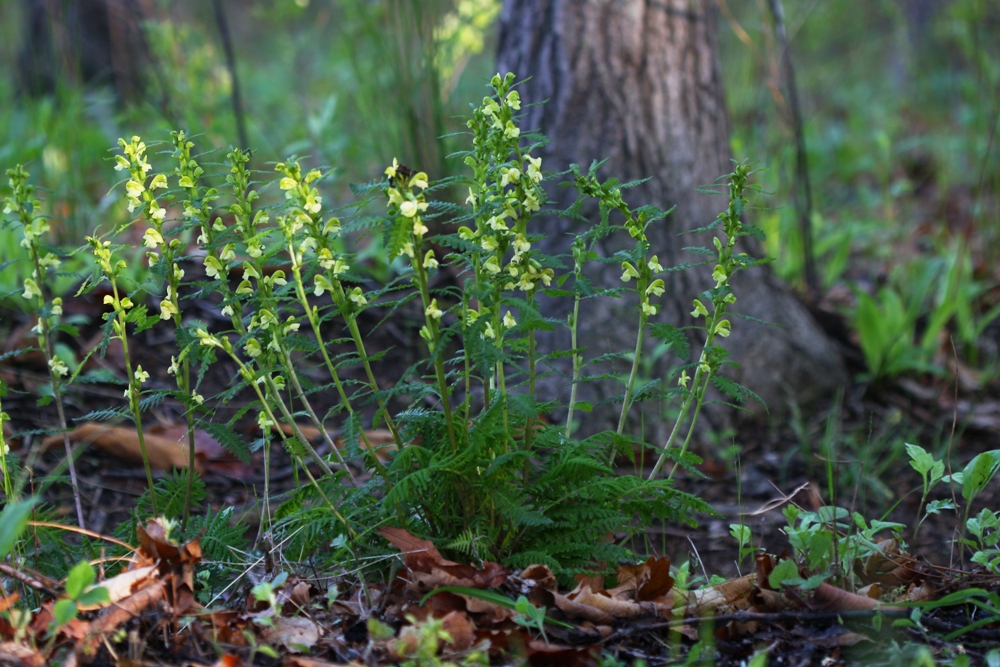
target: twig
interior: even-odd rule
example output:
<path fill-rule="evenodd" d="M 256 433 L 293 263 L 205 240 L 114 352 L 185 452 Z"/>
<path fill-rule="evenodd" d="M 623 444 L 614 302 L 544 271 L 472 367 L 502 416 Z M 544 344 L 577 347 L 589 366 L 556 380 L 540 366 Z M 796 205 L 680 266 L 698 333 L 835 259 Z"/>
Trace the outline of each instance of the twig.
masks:
<path fill-rule="evenodd" d="M 43 592 L 52 597 L 57 597 L 58 593 L 51 587 L 44 583 L 34 576 L 23 572 L 6 563 L 0 563 L 0 572 L 17 580 L 30 587 Z"/>
<path fill-rule="evenodd" d="M 780 45 L 793 132 L 796 144 L 796 193 L 795 202 L 803 244 L 803 262 L 808 302 L 815 303 L 819 296 L 819 285 L 813 249 L 813 241 L 810 221 L 812 208 L 811 186 L 808 168 L 801 110 L 785 25 L 782 0 L 770 0 L 769 4 L 774 22 L 775 32 Z"/>

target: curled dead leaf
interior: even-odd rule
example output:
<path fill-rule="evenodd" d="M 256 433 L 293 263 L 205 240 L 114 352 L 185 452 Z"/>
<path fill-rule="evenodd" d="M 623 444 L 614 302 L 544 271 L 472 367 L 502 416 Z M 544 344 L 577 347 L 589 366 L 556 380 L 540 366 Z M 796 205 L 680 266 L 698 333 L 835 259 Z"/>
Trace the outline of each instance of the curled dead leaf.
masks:
<path fill-rule="evenodd" d="M 135 428 L 114 426 L 93 422 L 88 422 L 78 426 L 67 434 L 71 441 L 95 446 L 119 459 L 135 463 L 143 463 L 142 448 Z M 155 470 L 169 470 L 173 468 L 186 468 L 188 464 L 188 444 L 173 438 L 158 435 L 154 432 L 144 431 L 144 442 L 150 465 Z M 45 438 L 42 442 L 43 451 L 63 444 L 63 435 L 55 435 Z M 196 459 L 194 468 L 200 471 L 200 467 Z"/>

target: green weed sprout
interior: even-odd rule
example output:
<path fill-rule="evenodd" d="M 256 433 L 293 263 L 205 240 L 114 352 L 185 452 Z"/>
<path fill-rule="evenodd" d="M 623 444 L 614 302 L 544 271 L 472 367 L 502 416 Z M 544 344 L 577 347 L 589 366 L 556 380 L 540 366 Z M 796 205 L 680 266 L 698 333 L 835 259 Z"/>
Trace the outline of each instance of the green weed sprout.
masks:
<path fill-rule="evenodd" d="M 48 274 L 58 270 L 61 261 L 57 255 L 46 248 L 45 239 L 50 230 L 49 220 L 42 214 L 40 200 L 35 198 L 34 186 L 28 183 L 29 173 L 20 165 L 6 171 L 13 196 L 4 199 L 4 214 L 13 214 L 22 227 L 23 237 L 21 245 L 27 248 L 32 266 L 31 276 L 24 279 L 22 297 L 31 304 L 38 317 L 38 322 L 32 331 L 37 335 L 39 346 L 44 353 L 49 371 L 53 399 L 55 403 L 64 444 L 77 518 L 80 527 L 84 527 L 84 518 L 74 458 L 68 434 L 68 430 L 62 398 L 62 388 L 70 371 L 65 361 L 55 354 L 53 336 L 54 332 L 61 329 L 62 301 L 61 297 L 49 298 L 46 287 Z"/>

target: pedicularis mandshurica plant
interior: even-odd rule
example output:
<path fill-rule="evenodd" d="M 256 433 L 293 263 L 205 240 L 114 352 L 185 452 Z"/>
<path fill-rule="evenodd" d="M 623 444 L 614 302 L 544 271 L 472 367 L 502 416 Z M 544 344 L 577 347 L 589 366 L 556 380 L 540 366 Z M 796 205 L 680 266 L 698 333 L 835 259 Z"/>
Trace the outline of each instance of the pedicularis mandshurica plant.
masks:
<path fill-rule="evenodd" d="M 294 158 L 273 166 L 278 188 L 248 168 L 250 153 L 232 148 L 223 167 L 199 155 L 183 132 L 175 132 L 161 153 L 173 166 L 154 173 L 141 139 L 121 140 L 115 168 L 126 173 L 125 195 L 130 213 L 147 228 L 143 237 L 151 279 L 143 289 L 163 295 L 156 314 L 139 303 L 140 285 L 123 290 L 121 248 L 102 238 L 88 239 L 98 267 L 86 287 L 110 283 L 106 333 L 125 349 L 128 411 L 140 434 L 144 407 L 168 397 L 182 407 L 189 428 L 188 455 L 194 459 L 194 427 L 206 428 L 233 452 L 246 459 L 255 443 L 266 449 L 261 534 L 284 542 L 289 557 L 338 558 L 382 551 L 373 527 L 397 525 L 474 560 L 499 560 L 511 566 L 545 562 L 563 575 L 630 557 L 624 539 L 656 519 L 693 524 L 697 513 L 712 513 L 706 502 L 676 489 L 670 477 L 681 466 L 696 474 L 689 444 L 711 384 L 739 402 L 751 393 L 718 374 L 726 362 L 727 309 L 736 299 L 730 279 L 757 261 L 735 250 L 738 238 L 755 231 L 740 221 L 752 171 L 745 163 L 726 176 L 730 206 L 702 231 L 712 235 L 714 248 L 703 248 L 715 283 L 693 301 L 693 330 L 653 323 L 666 287 L 662 268 L 645 231 L 668 214 L 653 207 L 631 208 L 622 197 L 627 185 L 597 179 L 598 162 L 585 172 L 575 165 L 561 174 L 543 171 L 538 153 L 546 139 L 520 131 L 521 102 L 512 73 L 489 82 L 492 93 L 473 109 L 468 124 L 471 149 L 459 154 L 471 174 L 438 182 L 393 160 L 382 180 L 358 187 L 355 210 L 329 211 L 318 188 L 330 172 L 305 168 Z M 634 287 L 636 343 L 622 393 L 617 430 L 575 439 L 574 422 L 589 406 L 575 397 L 595 361 L 575 345 L 584 299 L 617 298 Z M 385 351 L 367 349 L 362 314 L 376 308 L 383 321 L 396 312 L 417 315 L 422 358 L 399 374 L 380 360 Z M 148 373 L 131 362 L 129 338 L 152 325 L 173 327 L 178 353 L 170 359 L 175 388 L 148 387 Z M 676 423 L 665 443 L 643 443 L 626 431 L 627 415 L 639 400 L 672 400 L 680 406 Z M 389 283 L 372 287 L 348 246 L 365 233 L 375 238 L 398 270 Z M 676 376 L 638 386 L 644 342 L 650 335 L 665 341 L 679 358 Z M 546 255 L 534 246 L 545 233 L 539 215 L 567 215 L 582 222 L 567 257 Z M 272 494 L 268 481 L 272 440 L 286 449 L 304 483 L 281 496 Z M 567 355 L 572 356 L 569 405 L 536 392 L 539 378 Z M 216 396 L 200 396 L 197 386 L 220 354 L 237 366 L 237 385 Z M 38 266 L 24 298 L 36 299 L 43 344 L 50 350 L 56 302 L 44 302 L 42 264 Z M 185 298 L 215 297 L 228 326 L 210 329 L 183 316 Z M 15 194 L 10 205 L 32 240 L 42 235 L 24 193 L 27 175 L 19 168 L 10 174 Z M 162 498 L 147 465 L 150 510 L 189 517 L 195 480 L 189 466 L 182 506 Z M 623 286 L 596 287 L 586 278 L 586 264 L 597 261 L 621 263 Z M 579 194 L 566 211 L 548 210 L 545 180 L 566 179 Z M 656 459 L 650 475 L 615 474 L 614 461 L 638 448 Z M 569 327 L 574 348 L 567 352 L 542 352 L 536 339 L 539 332 Z M 594 243 L 612 233 L 628 234 L 635 246 L 611 258 L 598 258 Z M 245 391 L 254 398 L 227 423 L 215 422 L 214 409 Z M 568 321 L 549 319 L 539 304 L 541 297 L 574 300 Z M 240 441 L 235 425 L 255 418 L 262 435 L 254 444 Z M 315 405 L 320 390 L 336 392 L 335 408 L 323 411 Z M 469 189 L 465 206 L 437 198 L 461 187 Z M 372 442 L 371 427 L 386 427 L 392 446 Z M 204 278 L 185 281 L 185 270 L 201 262 Z M 580 212 L 596 200 L 600 219 L 590 222 Z M 365 206 L 380 202 L 385 214 L 364 216 Z M 702 342 L 699 356 L 688 360 L 691 339 Z M 303 426 L 315 428 L 323 442 L 310 442 Z M 50 361 L 56 391 L 61 380 L 57 361 Z M 551 423 L 547 415 L 566 412 L 566 423 Z M 440 280 L 444 268 L 456 279 Z"/>

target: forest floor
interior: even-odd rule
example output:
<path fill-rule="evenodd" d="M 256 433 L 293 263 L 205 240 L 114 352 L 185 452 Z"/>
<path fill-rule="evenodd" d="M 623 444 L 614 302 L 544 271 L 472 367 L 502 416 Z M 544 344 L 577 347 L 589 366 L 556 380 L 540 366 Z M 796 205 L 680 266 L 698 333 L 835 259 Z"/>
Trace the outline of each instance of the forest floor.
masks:
<path fill-rule="evenodd" d="M 861 384 L 849 388 L 834 411 L 777 424 L 747 424 L 715 449 L 701 448 L 703 480 L 680 476 L 679 487 L 708 501 L 720 515 L 701 517 L 698 529 L 677 525 L 652 526 L 638 539 L 636 549 L 652 557 L 643 576 L 655 578 L 656 563 L 693 561 L 692 574 L 734 581 L 763 567 L 751 557 L 740 563 L 738 542 L 730 535 L 731 523 L 750 526 L 755 544 L 773 555 L 791 554 L 780 509 L 791 502 L 813 512 L 832 502 L 869 518 L 905 523 L 910 567 L 935 583 L 939 596 L 970 583 L 948 568 L 957 568 L 955 514 L 930 515 L 914 541 L 912 527 L 919 519 L 920 480 L 900 446 L 903 438 L 949 452 L 956 471 L 977 453 L 992 448 L 1000 428 L 1000 405 L 988 389 L 965 386 L 960 373 L 957 383 L 939 378 L 907 379 L 877 389 Z M 753 604 L 732 608 L 734 616 L 719 624 L 709 648 L 701 642 L 702 659 L 721 665 L 744 665 L 756 650 L 767 649 L 770 664 L 804 665 L 867 664 L 889 659 L 888 646 L 926 645 L 944 663 L 966 653 L 976 665 L 1000 639 L 999 621 L 946 641 L 939 638 L 970 623 L 954 608 L 936 609 L 914 627 L 891 628 L 890 613 L 881 629 L 870 611 L 812 606 L 772 611 Z M 172 636 L 163 629 L 168 612 L 154 605 L 123 622 L 121 628 L 140 633 L 128 643 L 141 654 L 136 664 L 257 664 L 318 665 L 391 661 L 400 640 L 374 637 L 365 623 L 365 608 L 402 623 L 402 617 L 420 607 L 415 592 L 396 582 L 380 586 L 380 602 L 363 604 L 357 589 L 323 615 L 324 628 L 313 641 L 315 659 L 289 651 L 276 660 L 253 653 L 239 632 L 207 639 L 221 624 L 236 627 L 254 611 L 248 591 L 263 575 L 261 560 L 281 560 L 280 553 L 248 555 L 247 575 L 220 601 L 221 611 L 199 612 L 205 628 Z M 601 651 L 627 663 L 641 657 L 650 664 L 685 664 L 687 650 L 705 633 L 698 620 L 671 628 L 659 617 L 616 617 L 609 623 L 568 618 L 572 627 L 547 627 L 550 645 L 512 632 L 509 615 L 491 625 L 477 615 L 480 635 L 487 629 L 534 664 L 596 664 Z M 117 526 L 132 519 L 137 497 L 147 488 L 144 467 L 115 446 L 87 446 L 80 437 L 76 462 L 87 530 L 112 535 Z M 263 450 L 256 451 L 247 463 L 227 454 L 207 433 L 199 433 L 198 458 L 211 509 L 235 508 L 234 516 L 252 540 L 256 536 L 264 479 Z M 11 416 L 9 442 L 22 455 L 59 424 L 54 406 L 37 402 L 48 380 L 43 357 L 37 351 L 0 357 L 0 376 L 10 389 L 2 408 Z M 65 301 L 65 317 L 81 323 L 78 338 L 64 341 L 80 360 L 99 342 L 102 293 L 98 290 Z M 148 387 L 172 387 L 167 372 L 175 343 L 154 328 L 136 335 L 135 360 L 151 373 Z M 121 387 L 108 383 L 70 384 L 64 400 L 71 429 L 79 417 L 121 402 Z M 385 366 L 408 367 L 419 337 L 404 315 L 379 327 L 381 339 L 370 340 L 370 349 L 389 349 Z M 0 311 L 0 339 L 6 352 L 33 347 L 32 320 L 18 313 Z M 276 497 L 298 484 L 294 466 L 279 446 L 272 449 L 270 493 Z M 178 406 L 164 402 L 150 410 L 147 426 L 169 438 L 184 433 Z M 65 474 L 65 454 L 60 440 L 32 464 L 32 487 L 47 476 Z M 237 369 L 221 360 L 204 377 L 199 392 L 208 397 L 229 388 Z M 68 523 L 76 523 L 69 484 L 47 486 L 42 497 Z M 325 575 L 303 568 L 291 573 L 306 600 L 323 598 Z M 122 351 L 110 347 L 104 356 L 91 355 L 87 366 L 124 380 Z M 221 320 L 215 304 L 195 301 L 188 315 L 209 324 Z M 463 608 L 472 617 L 470 601 L 454 594 L 452 601 L 438 603 L 438 616 Z M 1000 508 L 1000 486 L 994 481 L 979 498 L 978 506 Z M 224 421 L 246 404 L 242 395 L 217 409 L 216 421 Z M 818 453 L 823 439 L 838 441 L 838 459 L 829 465 Z M 507 579 L 504 588 L 533 586 L 522 572 Z M 318 394 L 313 405 L 324 411 L 336 401 L 334 395 Z M 95 664 L 117 664 L 109 649 L 99 649 Z M 841 340 L 848 360 L 859 358 L 850 340 Z M 998 582 L 982 577 L 976 584 L 996 592 Z M 291 645 L 265 632 L 259 641 Z M 403 572 L 428 566 L 406 559 Z M 630 463 L 622 461 L 623 473 L 634 471 Z"/>

